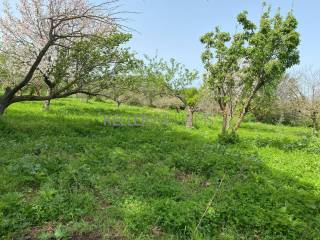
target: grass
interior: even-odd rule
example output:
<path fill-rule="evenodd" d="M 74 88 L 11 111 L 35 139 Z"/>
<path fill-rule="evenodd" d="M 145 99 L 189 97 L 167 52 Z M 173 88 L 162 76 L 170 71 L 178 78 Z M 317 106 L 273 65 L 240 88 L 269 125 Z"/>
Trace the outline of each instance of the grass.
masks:
<path fill-rule="evenodd" d="M 5 116 L 0 119 L 0 239 L 280 239 L 320 239 L 320 141 L 310 136 L 311 129 L 294 127 L 276 126 L 246 122 L 240 131 L 240 142 L 233 145 L 222 145 L 217 141 L 220 119 L 207 119 L 197 114 L 194 129 L 185 129 L 183 121 L 185 113 L 138 107 L 122 106 L 118 111 L 114 103 L 94 102 L 86 103 L 78 99 L 69 99 L 54 101 L 50 112 L 41 110 L 41 103 L 22 103 L 11 106 Z M 144 127 L 118 127 L 104 126 L 104 115 L 113 115 L 125 117 L 143 113 L 147 119 Z M 164 118 L 168 124 L 160 123 Z M 211 198 L 212 204 L 207 206 Z"/>

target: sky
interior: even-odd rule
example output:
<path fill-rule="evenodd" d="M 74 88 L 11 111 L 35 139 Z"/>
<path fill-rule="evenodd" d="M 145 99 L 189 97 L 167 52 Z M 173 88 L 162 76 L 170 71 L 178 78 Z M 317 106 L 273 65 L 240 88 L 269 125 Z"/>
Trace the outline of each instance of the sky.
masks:
<path fill-rule="evenodd" d="M 161 57 L 168 59 L 172 57 L 184 64 L 189 68 L 196 69 L 201 72 L 203 71 L 202 63 L 200 58 L 203 47 L 199 40 L 201 35 L 205 33 L 213 30 L 215 26 L 220 26 L 222 30 L 234 33 L 236 30 L 236 17 L 239 12 L 247 10 L 250 18 L 256 22 L 258 21 L 262 11 L 262 1 L 258 0 L 122 0 L 122 10 L 139 12 L 136 14 L 131 14 L 127 15 L 128 20 L 125 24 L 129 27 L 134 29 L 133 34 L 133 38 L 129 44 L 131 48 L 141 55 L 145 54 L 152 55 L 158 54 Z M 279 8 L 284 16 L 293 6 L 294 13 L 298 20 L 299 24 L 298 30 L 301 35 L 301 42 L 300 47 L 301 61 L 300 66 L 295 68 L 312 66 L 320 69 L 320 1 L 318 0 L 285 0 L 268 0 L 267 3 L 271 4 L 274 11 Z"/>
<path fill-rule="evenodd" d="M 145 54 L 153 56 L 157 53 L 157 55 L 166 59 L 174 58 L 185 65 L 188 68 L 197 70 L 203 73 L 203 66 L 200 58 L 203 47 L 199 40 L 201 35 L 213 30 L 215 26 L 220 26 L 222 30 L 232 33 L 236 33 L 236 17 L 242 10 L 247 10 L 251 19 L 258 23 L 262 10 L 262 0 L 119 0 L 121 4 L 120 10 L 134 12 L 138 13 L 122 14 L 120 16 L 128 19 L 123 24 L 135 30 L 130 32 L 134 35 L 129 45 L 141 57 Z M 301 34 L 300 55 L 300 65 L 294 68 L 314 66 L 312 67 L 320 70 L 320 0 L 266 0 L 267 3 L 271 4 L 274 12 L 279 8 L 284 16 L 293 7 L 294 13 L 298 20 L 299 24 L 298 30 Z M 103 0 L 90 0 L 97 3 Z M 11 4 L 18 0 L 11 0 Z"/>

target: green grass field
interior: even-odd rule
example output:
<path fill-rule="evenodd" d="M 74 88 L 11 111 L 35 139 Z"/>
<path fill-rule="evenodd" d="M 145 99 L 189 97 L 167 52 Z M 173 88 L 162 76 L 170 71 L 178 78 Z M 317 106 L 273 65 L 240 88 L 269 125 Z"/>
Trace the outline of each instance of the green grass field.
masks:
<path fill-rule="evenodd" d="M 94 102 L 86 103 L 78 99 L 71 98 L 54 102 L 50 111 L 43 111 L 41 103 L 25 103 L 12 105 L 0 120 L 0 239 L 236 239 L 320 239 L 320 141 L 310 137 L 311 130 L 304 128 L 277 126 L 246 122 L 240 131 L 240 142 L 233 145 L 220 145 L 217 140 L 220 123 L 218 118 L 209 119 L 197 114 L 194 129 L 185 129 L 183 121 L 185 113 L 138 107 L 122 106 L 118 111 L 114 103 Z M 148 119 L 144 127 L 118 127 L 104 126 L 104 114 L 125 117 L 143 113 Z M 169 117 L 167 125 L 157 120 Z"/>

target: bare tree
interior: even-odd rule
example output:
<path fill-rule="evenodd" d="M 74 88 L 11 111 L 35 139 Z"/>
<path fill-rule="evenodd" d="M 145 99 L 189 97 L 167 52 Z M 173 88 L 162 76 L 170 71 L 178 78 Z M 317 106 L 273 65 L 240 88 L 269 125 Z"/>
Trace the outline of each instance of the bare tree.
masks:
<path fill-rule="evenodd" d="M 302 104 L 303 100 L 301 89 L 301 87 L 299 83 L 299 79 L 295 76 L 291 74 L 285 74 L 278 85 L 277 89 L 274 93 L 275 95 L 275 99 L 266 99 L 264 104 L 268 110 L 265 112 L 270 116 L 268 117 L 274 116 L 274 123 L 279 123 L 290 124 L 294 125 L 300 122 L 305 122 L 304 115 L 302 110 L 304 105 Z"/>
<path fill-rule="evenodd" d="M 301 121 L 308 124 L 312 123 L 313 133 L 315 135 L 317 135 L 319 131 L 319 120 L 320 98 L 320 70 L 316 70 L 311 67 L 305 67 L 285 75 L 278 87 L 277 92 L 277 99 L 273 108 L 277 108 L 280 113 L 280 117 L 279 122 L 286 122 L 295 123 Z"/>
<path fill-rule="evenodd" d="M 313 135 L 317 135 L 319 131 L 318 117 L 320 109 L 320 70 L 316 70 L 310 67 L 308 68 L 302 69 L 298 72 L 297 77 L 300 80 L 301 88 L 299 92 L 301 96 L 300 105 L 302 110 L 310 119 L 312 123 L 313 131 Z"/>
<path fill-rule="evenodd" d="M 0 17 L 0 27 L 1 37 L 0 50 L 12 63 L 11 68 L 16 69 L 19 73 L 19 78 L 1 80 L 8 83 L 3 96 L 0 96 L 0 114 L 3 114 L 6 108 L 11 104 L 16 102 L 33 100 L 42 101 L 64 97 L 75 93 L 75 91 L 66 92 L 62 91 L 52 92 L 53 84 L 50 80 L 49 74 L 52 67 L 55 63 L 61 50 L 69 49 L 76 42 L 98 35 L 105 37 L 115 32 L 118 27 L 116 15 L 116 4 L 117 0 L 104 1 L 99 4 L 93 4 L 86 0 L 20 0 L 15 11 L 13 11 L 8 2 L 4 2 L 4 9 Z M 17 96 L 17 94 L 36 82 L 35 77 L 37 70 L 42 76 L 41 84 L 48 89 L 48 93 L 40 96 L 32 94 Z"/>

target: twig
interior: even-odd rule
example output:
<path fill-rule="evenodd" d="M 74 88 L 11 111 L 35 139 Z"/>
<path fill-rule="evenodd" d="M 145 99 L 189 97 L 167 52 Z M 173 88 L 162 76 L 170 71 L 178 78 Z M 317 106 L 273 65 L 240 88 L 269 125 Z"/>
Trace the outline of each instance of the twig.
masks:
<path fill-rule="evenodd" d="M 225 174 L 224 174 L 221 180 L 217 189 L 214 193 L 214 194 L 208 203 L 206 208 L 199 221 L 194 231 L 195 234 L 197 232 L 199 227 L 201 224 L 203 219 L 207 213 L 214 200 L 220 189 L 222 185 L 223 181 L 225 177 Z"/>

